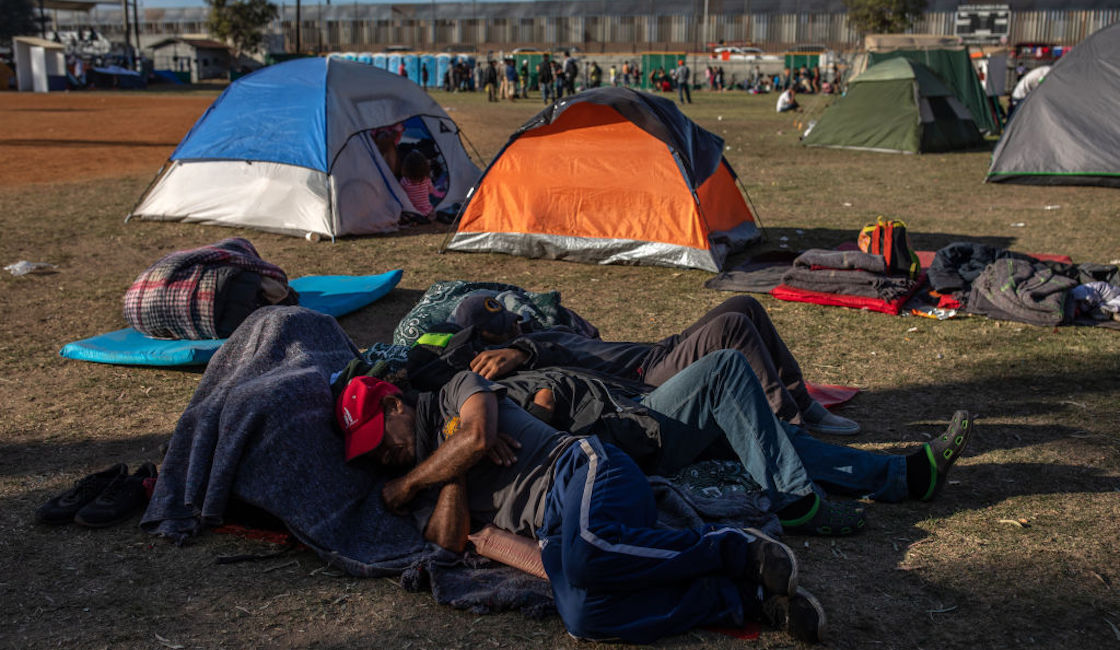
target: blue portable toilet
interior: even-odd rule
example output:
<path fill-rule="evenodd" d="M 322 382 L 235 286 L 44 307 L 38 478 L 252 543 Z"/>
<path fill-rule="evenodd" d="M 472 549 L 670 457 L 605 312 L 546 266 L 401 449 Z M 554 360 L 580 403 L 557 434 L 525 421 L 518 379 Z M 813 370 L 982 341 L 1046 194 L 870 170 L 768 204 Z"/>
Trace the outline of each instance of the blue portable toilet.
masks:
<path fill-rule="evenodd" d="M 372 53 L 367 52 L 363 52 L 358 55 L 357 60 L 360 63 L 368 65 L 372 65 L 373 61 L 373 57 Z"/>
<path fill-rule="evenodd" d="M 394 74 L 398 74 L 399 68 L 401 61 L 402 57 L 397 54 L 391 54 L 387 57 L 388 61 L 388 64 L 386 69 L 390 72 Z"/>
<path fill-rule="evenodd" d="M 407 76 L 410 80 L 419 85 L 421 81 L 420 74 L 420 57 L 416 55 L 406 55 L 402 57 L 405 67 Z"/>
<path fill-rule="evenodd" d="M 420 56 L 420 64 L 422 68 L 426 67 L 428 75 L 427 87 L 438 87 L 441 78 L 438 73 L 437 57 L 432 54 L 424 54 Z M 421 82 L 424 79 L 421 73 Z"/>
<path fill-rule="evenodd" d="M 438 87 L 442 87 L 451 67 L 452 57 L 447 54 L 440 54 L 436 56 L 436 74 L 434 75 L 433 84 Z"/>
<path fill-rule="evenodd" d="M 375 53 L 373 56 L 372 66 L 382 69 L 387 69 L 388 66 L 387 61 L 387 56 L 383 53 Z"/>
<path fill-rule="evenodd" d="M 347 52 L 343 54 L 344 58 L 349 61 L 357 61 L 357 53 L 353 52 Z"/>

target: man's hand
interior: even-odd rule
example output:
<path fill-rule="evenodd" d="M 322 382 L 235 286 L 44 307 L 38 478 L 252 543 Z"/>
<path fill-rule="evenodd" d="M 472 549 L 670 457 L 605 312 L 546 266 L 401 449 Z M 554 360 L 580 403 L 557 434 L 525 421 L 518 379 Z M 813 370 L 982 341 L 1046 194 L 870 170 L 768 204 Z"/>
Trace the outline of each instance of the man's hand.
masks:
<path fill-rule="evenodd" d="M 396 514 L 405 514 L 407 504 L 412 501 L 415 496 L 415 490 L 406 476 L 387 481 L 383 488 L 382 495 L 383 500 L 390 511 Z"/>
<path fill-rule="evenodd" d="M 498 465 L 509 466 L 518 461 L 514 451 L 520 448 L 521 444 L 515 439 L 504 433 L 499 432 L 493 446 L 486 452 L 491 461 Z"/>
<path fill-rule="evenodd" d="M 470 370 L 489 380 L 500 378 L 519 368 L 529 357 L 528 353 L 521 350 L 509 348 L 486 350 L 481 352 L 471 361 Z"/>

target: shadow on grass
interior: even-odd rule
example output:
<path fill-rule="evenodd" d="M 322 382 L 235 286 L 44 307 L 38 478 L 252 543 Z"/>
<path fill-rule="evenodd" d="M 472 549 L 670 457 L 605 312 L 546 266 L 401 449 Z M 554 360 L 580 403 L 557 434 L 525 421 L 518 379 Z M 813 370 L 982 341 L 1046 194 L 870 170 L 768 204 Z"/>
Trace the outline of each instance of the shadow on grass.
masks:
<path fill-rule="evenodd" d="M 160 446 L 169 440 L 172 432 L 168 431 L 160 433 L 155 432 L 133 437 L 118 439 L 81 439 L 63 442 L 51 438 L 32 441 L 0 444 L 0 458 L 5 459 L 0 466 L 0 476 L 21 476 L 39 474 L 50 474 L 63 471 L 85 474 L 101 470 L 118 462 L 123 462 L 137 466 L 144 461 L 161 462 Z M 82 476 L 75 476 L 75 481 Z"/>
<path fill-rule="evenodd" d="M 1084 423 L 1094 417 L 1085 401 L 1105 396 L 1120 389 L 1120 380 L 1115 371 L 1120 365 L 1120 352 L 1100 355 L 1067 355 L 1017 360 L 1000 364 L 991 364 L 986 368 L 968 367 L 960 381 L 866 391 L 857 398 L 862 409 L 882 414 L 886 422 L 897 416 L 920 419 L 943 413 L 946 420 L 954 409 L 966 408 L 979 418 L 1025 418 L 1066 411 L 1071 407 L 1084 409 Z M 1083 421 L 1073 420 L 1065 424 L 1048 427 L 1045 431 L 1075 433 L 1082 430 Z M 898 405 L 907 405 L 903 413 Z M 999 395 L 999 400 L 993 400 L 991 395 Z"/>
<path fill-rule="evenodd" d="M 351 339 L 360 349 L 364 349 L 377 342 L 391 343 L 394 330 L 400 321 L 423 296 L 424 290 L 397 288 L 372 305 L 340 318 L 339 322 Z"/>

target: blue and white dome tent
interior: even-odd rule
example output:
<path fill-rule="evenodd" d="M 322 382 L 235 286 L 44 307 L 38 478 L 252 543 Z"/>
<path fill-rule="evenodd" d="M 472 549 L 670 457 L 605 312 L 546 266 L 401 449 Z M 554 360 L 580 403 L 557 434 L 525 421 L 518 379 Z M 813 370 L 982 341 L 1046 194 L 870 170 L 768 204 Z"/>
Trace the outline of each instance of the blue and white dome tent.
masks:
<path fill-rule="evenodd" d="M 436 191 L 431 202 L 437 208 L 462 202 L 481 172 L 463 148 L 457 125 L 428 93 L 404 77 L 367 65 L 334 58 L 306 58 L 270 66 L 234 81 L 190 129 L 128 218 L 190 222 L 251 228 L 300 236 L 313 233 L 329 237 L 396 231 L 401 212 L 415 210 L 374 143 L 374 130 L 392 128 L 397 134 L 399 151 L 417 147 L 431 160 Z"/>

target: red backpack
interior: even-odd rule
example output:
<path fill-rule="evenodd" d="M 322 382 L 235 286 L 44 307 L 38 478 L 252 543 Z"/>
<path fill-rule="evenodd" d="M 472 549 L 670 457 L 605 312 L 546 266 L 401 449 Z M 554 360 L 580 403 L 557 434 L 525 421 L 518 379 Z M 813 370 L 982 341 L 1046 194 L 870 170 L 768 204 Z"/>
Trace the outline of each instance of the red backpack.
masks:
<path fill-rule="evenodd" d="M 916 278 L 920 271 L 919 261 L 910 244 L 905 223 L 900 220 L 888 220 L 880 215 L 875 223 L 866 225 L 860 232 L 858 238 L 858 245 L 861 251 L 873 254 L 882 255 L 886 261 L 887 273 L 891 275 L 906 275 L 912 279 Z"/>

